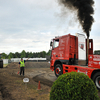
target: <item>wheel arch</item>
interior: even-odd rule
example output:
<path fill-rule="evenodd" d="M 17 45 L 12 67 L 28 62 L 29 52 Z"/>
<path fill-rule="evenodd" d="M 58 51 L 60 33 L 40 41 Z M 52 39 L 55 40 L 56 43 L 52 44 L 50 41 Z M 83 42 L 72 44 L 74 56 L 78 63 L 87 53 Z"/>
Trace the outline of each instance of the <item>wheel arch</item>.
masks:
<path fill-rule="evenodd" d="M 98 70 L 94 70 L 91 75 L 91 79 L 93 79 L 93 76 L 98 72 L 100 72 L 100 69 L 96 69 Z"/>
<path fill-rule="evenodd" d="M 58 64 L 60 64 L 62 67 L 62 62 L 58 60 L 56 60 L 54 64 L 54 68 L 55 70 L 55 66 Z"/>

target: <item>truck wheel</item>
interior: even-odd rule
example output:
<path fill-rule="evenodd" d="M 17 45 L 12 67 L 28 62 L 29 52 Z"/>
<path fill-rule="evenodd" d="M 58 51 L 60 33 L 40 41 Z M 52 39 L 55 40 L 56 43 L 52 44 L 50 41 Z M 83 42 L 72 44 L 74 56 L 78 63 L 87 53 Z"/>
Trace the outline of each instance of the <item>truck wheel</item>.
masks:
<path fill-rule="evenodd" d="M 63 70 L 61 65 L 59 64 L 58 64 L 55 66 L 55 70 L 54 71 L 57 78 L 58 76 L 63 74 Z"/>
<path fill-rule="evenodd" d="M 98 72 L 93 76 L 93 80 L 98 90 L 100 91 L 100 72 Z"/>

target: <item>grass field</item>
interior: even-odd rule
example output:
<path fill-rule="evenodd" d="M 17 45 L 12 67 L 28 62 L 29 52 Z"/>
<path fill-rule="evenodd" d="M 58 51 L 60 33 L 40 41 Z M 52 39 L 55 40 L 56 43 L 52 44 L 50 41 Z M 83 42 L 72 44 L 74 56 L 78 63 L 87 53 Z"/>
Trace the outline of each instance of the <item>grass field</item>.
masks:
<path fill-rule="evenodd" d="M 3 64 L 3 67 L 5 67 L 9 64 Z"/>

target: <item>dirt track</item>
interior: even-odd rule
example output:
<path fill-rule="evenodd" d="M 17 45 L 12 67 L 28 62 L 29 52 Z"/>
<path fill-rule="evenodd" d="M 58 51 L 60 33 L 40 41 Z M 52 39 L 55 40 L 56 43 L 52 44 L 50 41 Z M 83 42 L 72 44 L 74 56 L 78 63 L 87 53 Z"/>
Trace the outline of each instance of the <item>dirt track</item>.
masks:
<path fill-rule="evenodd" d="M 50 70 L 50 64 L 47 62 L 26 62 L 25 75 L 24 77 L 17 74 L 18 70 L 19 72 L 18 63 L 13 63 L 9 64 L 6 68 L 0 69 L 0 100 L 49 100 L 50 92 L 49 94 L 52 85 L 55 80 L 57 79 L 54 74 L 55 73 Z M 27 90 L 25 89 L 25 85 L 22 80 L 24 80 L 22 79 L 26 77 L 29 78 L 30 81 L 29 82 L 27 85 Z M 38 82 L 40 81 L 42 90 L 37 91 L 38 86 Z M 100 96 L 100 92 L 98 92 L 99 97 Z"/>
<path fill-rule="evenodd" d="M 35 82 L 41 81 L 41 83 L 49 86 L 52 86 L 53 82 L 58 78 L 56 76 L 55 78 L 54 71 L 53 73 L 50 69 L 50 63 L 46 62 L 26 62 L 25 65 L 25 76 L 27 76 L 31 78 L 35 81 L 37 81 Z M 18 67 L 18 63 L 12 63 L 8 65 L 7 68 L 11 69 L 17 69 L 17 71 L 15 71 L 13 70 L 13 73 L 17 74 L 18 70 L 19 71 Z"/>
<path fill-rule="evenodd" d="M 48 86 L 51 86 L 53 82 L 50 83 L 48 84 L 48 79 L 47 81 L 44 77 L 42 81 L 42 79 L 39 79 L 39 73 L 41 77 L 41 73 L 42 74 L 46 72 L 46 70 L 47 70 L 51 71 L 50 70 L 49 66 L 50 64 L 46 62 L 42 62 L 40 63 L 34 62 L 34 65 L 33 62 L 29 63 L 30 62 L 26 62 L 25 75 L 24 77 L 17 74 L 18 70 L 19 72 L 18 63 L 12 63 L 10 64 L 5 68 L 0 69 L 0 100 L 49 100 L 50 90 L 52 88 Z M 27 90 L 26 92 L 25 85 L 22 80 L 24 80 L 22 79 L 26 77 L 29 78 L 29 83 L 27 85 Z M 40 83 L 42 90 L 37 90 L 38 88 L 38 81 L 40 81 Z M 45 83 L 43 83 L 43 80 L 45 80 Z M 44 85 L 47 84 L 49 85 Z M 43 67 L 44 65 L 44 69 Z M 45 68 L 46 67 L 48 68 Z"/>

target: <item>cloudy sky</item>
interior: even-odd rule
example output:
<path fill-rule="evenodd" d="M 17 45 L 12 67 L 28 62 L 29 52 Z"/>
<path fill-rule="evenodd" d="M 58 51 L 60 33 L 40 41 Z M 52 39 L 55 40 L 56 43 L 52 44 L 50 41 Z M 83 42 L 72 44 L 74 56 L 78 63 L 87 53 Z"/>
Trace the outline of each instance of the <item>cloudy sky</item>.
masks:
<path fill-rule="evenodd" d="M 66 35 L 66 34 L 70 33 L 73 35 L 75 35 L 75 33 L 82 33 L 84 34 L 80 26 L 78 21 L 76 21 L 75 13 L 70 13 L 70 12 L 66 10 L 66 15 L 63 10 L 63 12 L 61 12 L 62 7 L 58 4 L 57 0 L 14 0 L 0 0 L 0 53 L 4 52 L 8 54 L 10 52 L 20 52 L 23 50 L 31 52 L 36 52 L 45 51 L 47 52 L 50 48 L 49 44 L 50 44 L 51 39 L 55 37 L 56 36 Z M 95 21 L 93 24 L 90 37 L 94 39 L 94 50 L 100 50 L 100 26 L 100 2 L 99 0 L 95 0 L 95 4 L 94 6 L 95 12 L 93 16 L 94 16 Z"/>

